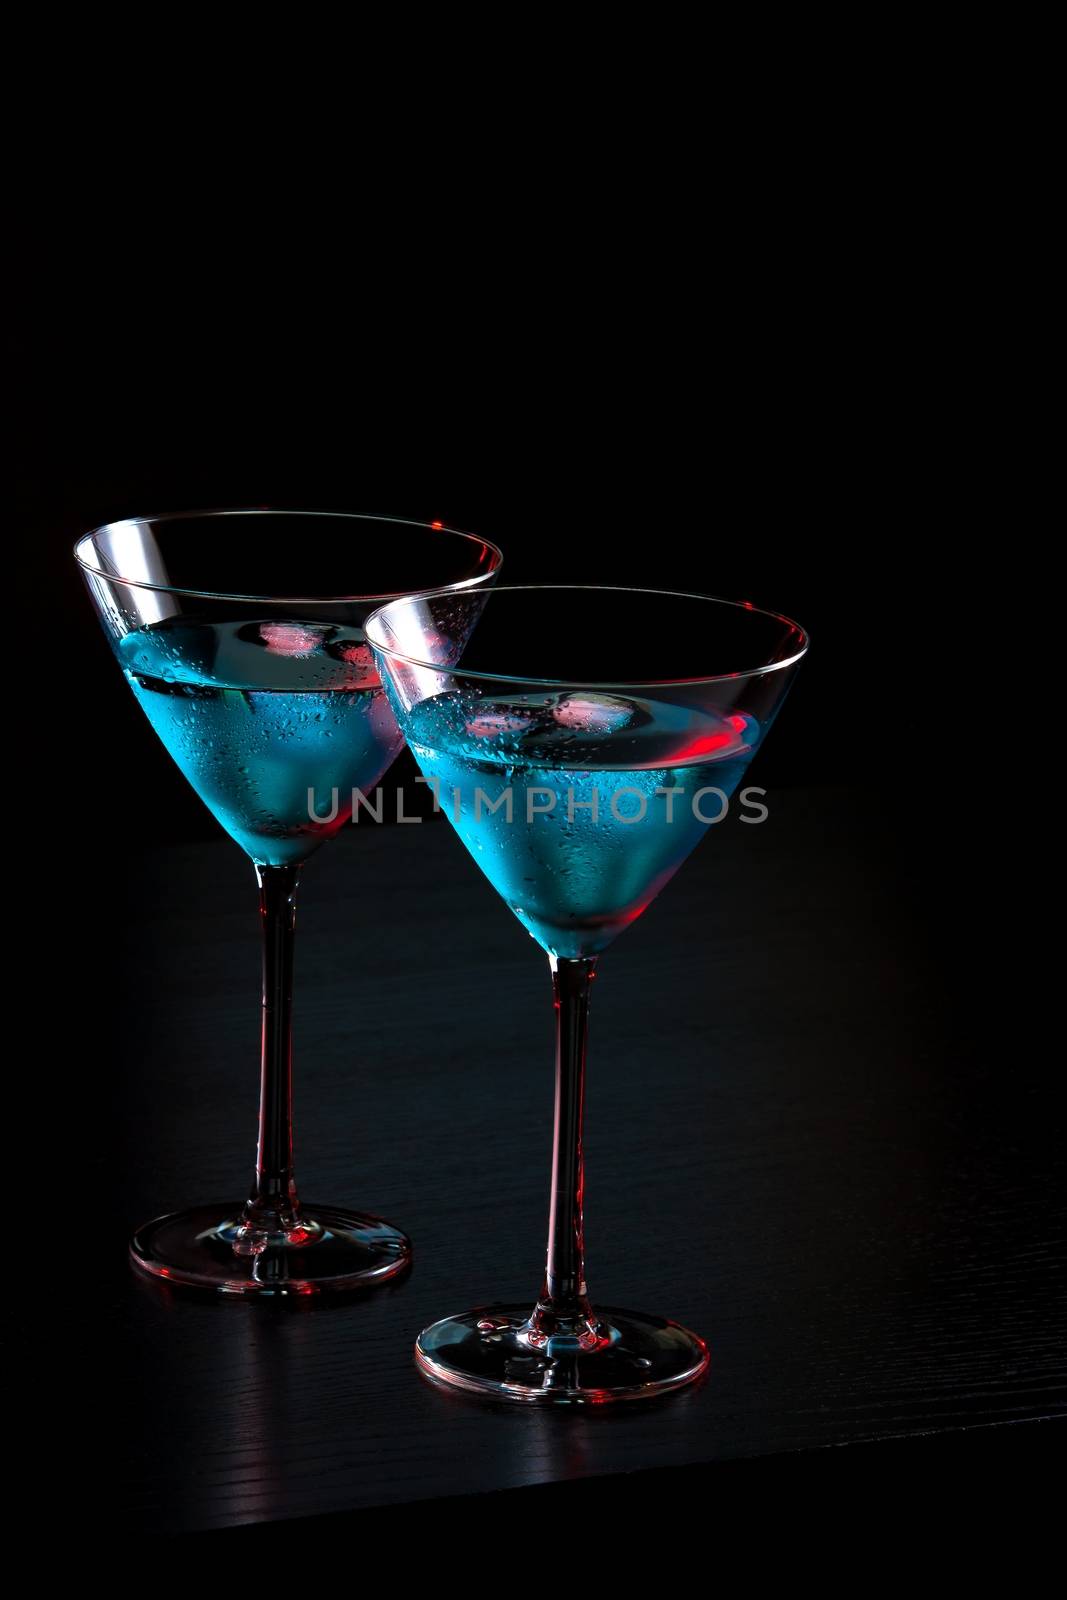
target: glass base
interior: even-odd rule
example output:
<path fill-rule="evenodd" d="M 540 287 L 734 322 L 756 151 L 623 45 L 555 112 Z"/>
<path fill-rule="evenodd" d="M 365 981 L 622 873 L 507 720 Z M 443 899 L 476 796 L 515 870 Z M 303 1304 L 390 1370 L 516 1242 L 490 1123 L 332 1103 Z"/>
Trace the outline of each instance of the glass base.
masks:
<path fill-rule="evenodd" d="M 137 1230 L 130 1244 L 131 1261 L 140 1272 L 171 1283 L 233 1295 L 298 1295 L 331 1294 L 374 1286 L 397 1275 L 409 1265 L 412 1253 L 410 1241 L 402 1232 L 374 1216 L 322 1206 L 301 1204 L 299 1228 L 251 1245 L 241 1235 L 242 1203 L 230 1203 L 195 1208 L 157 1218 Z"/>
<path fill-rule="evenodd" d="M 439 1321 L 422 1332 L 414 1346 L 418 1369 L 435 1382 L 489 1398 L 522 1402 L 590 1404 L 653 1398 L 696 1380 L 709 1366 L 708 1348 L 697 1335 L 667 1319 L 611 1308 L 596 1311 L 590 1341 L 553 1338 L 538 1346 L 529 1333 L 530 1306 L 491 1306 Z"/>

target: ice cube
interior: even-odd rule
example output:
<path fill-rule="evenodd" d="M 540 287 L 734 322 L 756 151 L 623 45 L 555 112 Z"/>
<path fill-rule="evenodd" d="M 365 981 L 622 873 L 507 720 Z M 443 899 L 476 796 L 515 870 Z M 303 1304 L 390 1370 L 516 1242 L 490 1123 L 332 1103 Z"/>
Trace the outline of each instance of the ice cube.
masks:
<path fill-rule="evenodd" d="M 309 623 L 281 621 L 264 621 L 254 627 L 253 641 L 266 647 L 270 653 L 288 657 L 306 657 L 312 655 L 322 646 L 332 629 Z"/>
<path fill-rule="evenodd" d="M 481 739 L 521 735 L 534 725 L 535 719 L 507 711 L 484 711 L 465 721 L 465 730 L 471 737 Z"/>
<path fill-rule="evenodd" d="M 574 732 L 597 734 L 613 733 L 627 726 L 635 717 L 637 708 L 628 702 L 616 697 L 588 692 L 567 694 L 552 709 L 553 718 L 560 725 Z"/>
<path fill-rule="evenodd" d="M 346 681 L 352 688 L 362 685 L 377 686 L 379 682 L 378 672 L 371 647 L 367 644 L 348 638 L 342 638 L 327 645 L 328 654 L 345 664 L 347 670 Z"/>

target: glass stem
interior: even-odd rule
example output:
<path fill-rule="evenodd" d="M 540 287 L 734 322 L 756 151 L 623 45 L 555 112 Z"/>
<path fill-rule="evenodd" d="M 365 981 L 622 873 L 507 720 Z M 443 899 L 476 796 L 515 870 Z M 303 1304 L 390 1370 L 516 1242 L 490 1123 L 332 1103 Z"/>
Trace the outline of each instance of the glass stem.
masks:
<path fill-rule="evenodd" d="M 263 940 L 261 1082 L 256 1169 L 253 1187 L 241 1222 L 243 1242 L 265 1245 L 299 1228 L 299 1204 L 293 1167 L 292 1132 L 292 1003 L 296 889 L 300 870 L 298 865 L 268 866 L 256 863 Z"/>
<path fill-rule="evenodd" d="M 540 1347 L 551 1341 L 558 1349 L 573 1343 L 583 1347 L 596 1338 L 593 1312 L 587 1295 L 584 1265 L 583 1212 L 584 1173 L 582 1148 L 585 1065 L 589 1000 L 597 959 L 550 957 L 557 1024 L 556 1081 L 552 1179 L 546 1271 L 540 1298 L 526 1329 L 530 1342 Z"/>

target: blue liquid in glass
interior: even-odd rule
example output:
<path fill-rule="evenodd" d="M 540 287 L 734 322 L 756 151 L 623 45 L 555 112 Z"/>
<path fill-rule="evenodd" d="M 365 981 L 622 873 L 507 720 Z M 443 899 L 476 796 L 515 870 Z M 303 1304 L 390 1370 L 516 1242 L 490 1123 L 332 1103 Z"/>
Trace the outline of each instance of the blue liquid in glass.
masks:
<path fill-rule="evenodd" d="M 360 629 L 277 619 L 206 624 L 183 616 L 153 624 L 124 636 L 117 649 L 129 683 L 170 755 L 224 828 L 257 863 L 279 866 L 301 861 L 351 817 L 351 790 L 372 791 L 403 743 Z M 314 820 L 309 807 L 309 789 L 319 818 L 328 816 L 336 789 L 338 813 L 328 821 Z"/>
<path fill-rule="evenodd" d="M 564 957 L 597 955 L 643 911 L 723 811 L 757 746 L 761 729 L 751 716 L 713 713 L 626 696 L 579 691 L 482 699 L 457 690 L 428 699 L 411 710 L 407 740 L 425 776 L 436 786 L 437 799 L 475 860 L 529 932 L 549 953 Z"/>

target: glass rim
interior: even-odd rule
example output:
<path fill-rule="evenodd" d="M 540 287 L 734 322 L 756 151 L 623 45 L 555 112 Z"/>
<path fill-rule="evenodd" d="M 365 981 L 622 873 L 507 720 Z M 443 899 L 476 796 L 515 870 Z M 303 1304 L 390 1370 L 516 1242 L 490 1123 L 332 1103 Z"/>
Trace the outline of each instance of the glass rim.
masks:
<path fill-rule="evenodd" d="M 451 593 L 448 588 L 417 595 L 399 596 L 384 604 L 366 618 L 363 627 L 373 649 L 388 657 L 412 666 L 440 673 L 482 681 L 605 691 L 643 688 L 696 686 L 718 682 L 737 681 L 784 670 L 798 663 L 807 653 L 810 646 L 810 635 L 806 629 L 784 614 L 743 601 L 730 600 L 693 591 L 663 590 L 624 585 L 561 584 L 494 585 L 490 595 L 524 592 L 570 592 L 611 593 L 697 600 L 755 614 L 783 624 L 796 632 L 801 642 L 798 650 L 785 659 L 742 671 L 678 678 L 638 678 L 608 681 L 572 678 L 532 677 L 528 675 L 495 673 L 421 660 L 405 652 L 379 644 L 369 637 L 370 627 L 389 605 L 415 599 L 423 601 Z"/>
<path fill-rule="evenodd" d="M 80 535 L 72 547 L 75 561 L 83 571 L 103 580 L 130 588 L 208 600 L 230 600 L 245 603 L 315 605 L 360 602 L 377 602 L 380 610 L 387 603 L 425 592 L 445 594 L 475 586 L 499 571 L 504 555 L 497 545 L 480 535 L 462 531 L 443 524 L 377 514 L 331 511 L 308 511 L 260 506 L 256 507 L 226 507 L 114 518 Z M 264 516 L 321 518 L 355 522 L 378 522 L 442 533 L 479 545 L 491 553 L 492 564 L 487 571 L 429 590 L 401 590 L 384 593 L 358 593 L 312 596 L 251 594 L 151 582 L 105 571 L 86 560 L 80 552 L 87 544 L 95 553 L 94 539 L 106 529 L 125 525 L 145 526 L 168 522 L 228 517 Z"/>

